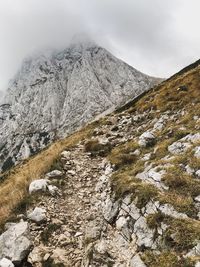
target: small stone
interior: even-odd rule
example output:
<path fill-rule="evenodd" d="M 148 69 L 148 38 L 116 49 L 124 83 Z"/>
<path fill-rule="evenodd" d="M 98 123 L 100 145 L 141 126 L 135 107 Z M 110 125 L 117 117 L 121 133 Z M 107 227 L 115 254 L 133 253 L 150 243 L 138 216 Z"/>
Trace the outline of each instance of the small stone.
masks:
<path fill-rule="evenodd" d="M 76 173 L 76 172 L 72 170 L 68 170 L 67 173 L 72 175 L 73 177 Z"/>
<path fill-rule="evenodd" d="M 29 194 L 35 193 L 36 192 L 41 191 L 45 192 L 47 189 L 48 184 L 48 180 L 46 179 L 40 179 L 36 180 L 32 182 L 31 183 L 29 187 Z"/>
<path fill-rule="evenodd" d="M 199 194 L 196 198 L 195 196 L 195 201 L 200 202 L 200 196 Z"/>
<path fill-rule="evenodd" d="M 44 261 L 47 261 L 49 259 L 50 255 L 50 253 L 46 253 L 44 257 L 43 258 Z"/>
<path fill-rule="evenodd" d="M 47 217 L 46 219 L 46 210 L 38 207 L 36 207 L 33 211 L 29 213 L 27 217 L 31 220 L 37 223 L 40 223 L 46 221 Z"/>
<path fill-rule="evenodd" d="M 48 189 L 51 195 L 53 196 L 57 194 L 59 194 L 59 190 L 57 186 L 52 185 L 48 185 Z"/>
<path fill-rule="evenodd" d="M 83 235 L 83 233 L 81 232 L 76 232 L 76 235 L 75 233 L 74 237 L 78 237 Z"/>
<path fill-rule="evenodd" d="M 187 164 L 185 168 L 186 171 L 189 175 L 193 175 L 195 171 L 195 170 L 188 165 Z"/>

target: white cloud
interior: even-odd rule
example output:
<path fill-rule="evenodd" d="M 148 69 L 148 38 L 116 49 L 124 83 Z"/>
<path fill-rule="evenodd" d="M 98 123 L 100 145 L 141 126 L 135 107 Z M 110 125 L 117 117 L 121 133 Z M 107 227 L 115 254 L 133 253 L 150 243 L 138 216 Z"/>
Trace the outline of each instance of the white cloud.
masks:
<path fill-rule="evenodd" d="M 198 28 L 200 21 L 199 12 L 200 8 L 200 4 L 199 0 L 169 0 L 165 2 L 158 0 L 74 0 L 0 0 L 0 89 L 6 88 L 7 81 L 11 78 L 19 67 L 23 58 L 35 50 L 45 47 L 66 47 L 73 36 L 81 32 L 85 32 L 92 36 L 95 40 L 116 55 L 142 71 L 152 75 L 165 77 L 172 74 L 193 61 L 199 59 L 200 49 L 200 35 Z"/>

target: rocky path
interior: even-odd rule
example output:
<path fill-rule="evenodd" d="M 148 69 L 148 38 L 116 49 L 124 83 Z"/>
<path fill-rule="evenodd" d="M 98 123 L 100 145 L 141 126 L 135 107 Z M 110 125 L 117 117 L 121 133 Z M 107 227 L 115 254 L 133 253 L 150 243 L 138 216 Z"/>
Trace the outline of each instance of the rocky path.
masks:
<path fill-rule="evenodd" d="M 51 182 L 61 183 L 60 190 L 61 191 L 60 196 L 42 196 L 41 200 L 38 204 L 38 207 L 46 209 L 47 221 L 44 228 L 33 223 L 31 225 L 31 232 L 34 242 L 34 249 L 28 258 L 34 266 L 42 266 L 41 262 L 49 257 L 53 252 L 53 257 L 54 261 L 59 263 L 61 262 L 66 266 L 81 266 L 81 261 L 83 257 L 83 250 L 85 231 L 89 231 L 87 227 L 90 221 L 96 220 L 99 218 L 100 214 L 97 204 L 98 203 L 97 194 L 95 189 L 98 179 L 103 171 L 101 164 L 102 162 L 102 158 L 92 158 L 85 152 L 83 147 L 80 145 L 75 149 L 63 152 L 61 160 L 63 164 L 64 173 L 63 177 L 57 178 Z M 41 236 L 41 231 L 43 232 Z"/>

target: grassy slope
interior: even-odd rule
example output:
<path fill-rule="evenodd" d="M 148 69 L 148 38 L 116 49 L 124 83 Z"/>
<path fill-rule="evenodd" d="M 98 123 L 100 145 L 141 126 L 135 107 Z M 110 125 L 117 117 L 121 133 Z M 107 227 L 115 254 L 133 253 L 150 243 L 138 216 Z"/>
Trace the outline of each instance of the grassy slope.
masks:
<path fill-rule="evenodd" d="M 0 226 L 5 222 L 12 212 L 20 203 L 26 196 L 28 187 L 31 181 L 40 177 L 49 170 L 55 162 L 61 152 L 66 149 L 71 147 L 80 141 L 90 136 L 92 131 L 96 124 L 96 121 L 81 130 L 77 132 L 65 139 L 56 142 L 41 152 L 37 155 L 31 158 L 22 164 L 15 167 L 6 173 L 2 174 L 1 179 L 2 181 L 0 185 Z"/>

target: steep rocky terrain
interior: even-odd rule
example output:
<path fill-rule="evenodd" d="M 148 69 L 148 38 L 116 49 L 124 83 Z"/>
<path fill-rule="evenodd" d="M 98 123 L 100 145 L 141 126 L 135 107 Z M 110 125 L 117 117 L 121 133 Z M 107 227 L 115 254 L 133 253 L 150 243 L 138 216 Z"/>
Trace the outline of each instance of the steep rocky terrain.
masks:
<path fill-rule="evenodd" d="M 70 47 L 62 51 L 47 52 L 42 54 L 38 54 L 29 58 L 24 61 L 20 70 L 11 82 L 5 96 L 3 103 L 0 107 L 0 168 L 4 171 L 20 161 L 36 153 L 58 138 L 66 136 L 87 122 L 91 121 L 95 116 L 109 109 L 113 110 L 118 106 L 137 96 L 152 87 L 152 86 L 160 80 L 148 76 L 136 70 L 120 60 L 116 58 L 104 49 L 90 42 L 72 44 Z"/>
<path fill-rule="evenodd" d="M 64 140 L 57 142 L 28 161 L 2 176 L 3 180 L 0 189 L 0 218 L 2 223 L 7 222 L 3 228 L 0 238 L 0 266 L 33 266 L 76 266 L 87 267 L 91 266 L 136 267 L 200 267 L 200 261 L 200 132 L 200 66 L 197 62 L 156 87 L 139 98 L 122 107 L 117 111 L 94 122 Z"/>

